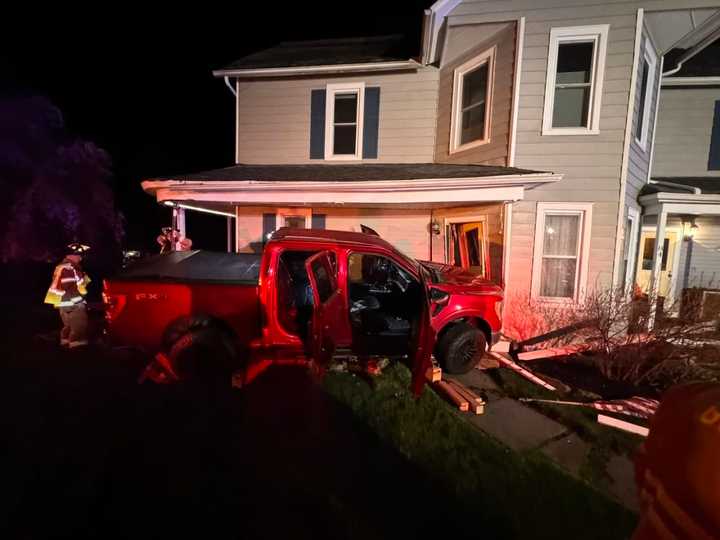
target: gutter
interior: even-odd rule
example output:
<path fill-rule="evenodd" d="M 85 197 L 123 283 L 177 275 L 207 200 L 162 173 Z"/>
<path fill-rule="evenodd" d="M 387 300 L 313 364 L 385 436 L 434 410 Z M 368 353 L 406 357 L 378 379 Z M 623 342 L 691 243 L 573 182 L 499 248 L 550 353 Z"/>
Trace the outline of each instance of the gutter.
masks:
<path fill-rule="evenodd" d="M 664 180 L 658 180 L 650 179 L 648 184 L 653 184 L 668 187 L 675 189 L 680 189 L 686 191 L 695 195 L 701 195 L 702 193 L 701 189 L 696 187 L 683 184 L 676 183 Z"/>
<path fill-rule="evenodd" d="M 206 192 L 217 191 L 226 191 L 230 189 L 249 191 L 325 191 L 330 189 L 347 192 L 372 190 L 377 192 L 416 191 L 442 191 L 450 189 L 458 189 L 512 186 L 556 182 L 562 179 L 563 174 L 543 173 L 524 175 L 511 175 L 459 178 L 388 180 L 364 181 L 313 181 L 303 180 L 293 181 L 259 180 L 227 181 L 172 180 L 149 179 L 141 183 L 143 190 L 151 194 L 160 189 L 177 187 Z"/>
<path fill-rule="evenodd" d="M 365 72 L 404 71 L 411 71 L 419 69 L 422 65 L 414 60 L 410 59 L 403 61 L 365 63 L 310 66 L 245 69 L 226 69 L 216 70 L 212 72 L 215 77 L 253 78 L 274 77 L 285 77 L 324 74 L 358 73 Z"/>
<path fill-rule="evenodd" d="M 699 77 L 674 77 L 662 80 L 662 87 L 677 87 L 700 86 L 720 86 L 720 76 L 703 76 Z"/>
<path fill-rule="evenodd" d="M 676 62 L 676 67 L 664 73 L 663 77 L 671 76 L 679 71 L 682 67 L 683 63 L 689 60 L 701 52 L 720 37 L 720 13 L 716 13 L 703 23 L 701 27 L 691 32 L 690 35 L 708 32 L 701 40 L 684 52 Z M 676 47 L 686 39 L 684 38 L 673 47 Z"/>

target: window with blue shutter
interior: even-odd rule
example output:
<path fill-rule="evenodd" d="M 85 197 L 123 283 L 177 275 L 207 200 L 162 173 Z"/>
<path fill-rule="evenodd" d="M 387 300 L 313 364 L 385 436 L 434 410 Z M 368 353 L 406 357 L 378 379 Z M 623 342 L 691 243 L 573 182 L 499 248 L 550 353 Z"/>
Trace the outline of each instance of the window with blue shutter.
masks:
<path fill-rule="evenodd" d="M 325 121 L 326 99 L 326 92 L 323 88 L 311 91 L 310 148 L 310 159 L 324 159 L 325 149 Z"/>
<path fill-rule="evenodd" d="M 380 92 L 380 87 L 366 87 L 364 97 L 363 135 L 363 159 L 376 159 L 378 156 L 379 116 Z"/>
<path fill-rule="evenodd" d="M 326 229 L 326 214 L 319 214 L 313 213 L 311 220 L 312 225 L 311 226 L 312 229 Z"/>
<path fill-rule="evenodd" d="M 711 135 L 708 164 L 708 170 L 720 170 L 720 100 L 715 101 L 714 114 Z"/>

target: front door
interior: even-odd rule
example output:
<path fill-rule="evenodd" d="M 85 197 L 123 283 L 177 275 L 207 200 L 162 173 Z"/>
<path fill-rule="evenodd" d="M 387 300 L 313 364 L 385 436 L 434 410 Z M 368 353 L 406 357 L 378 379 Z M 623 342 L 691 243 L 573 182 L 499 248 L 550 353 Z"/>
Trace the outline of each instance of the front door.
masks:
<path fill-rule="evenodd" d="M 337 345 L 345 340 L 349 332 L 346 309 L 346 303 L 342 290 L 338 287 L 337 262 L 335 253 L 330 251 L 323 251 L 312 256 L 306 260 L 305 265 L 311 285 L 313 297 L 313 313 L 309 337 L 310 353 L 317 364 L 322 367 L 327 365 L 331 359 Z"/>
<path fill-rule="evenodd" d="M 485 223 L 481 221 L 463 223 L 453 223 L 448 225 L 448 256 L 450 264 L 461 267 L 473 273 L 487 277 L 488 266 L 487 261 L 486 236 Z"/>
<path fill-rule="evenodd" d="M 658 295 L 660 297 L 667 298 L 672 294 L 673 274 L 674 263 L 677 254 L 676 251 L 679 247 L 679 233 L 675 231 L 666 231 L 660 270 L 660 277 Z M 653 230 L 642 231 L 640 242 L 640 261 L 638 266 L 636 283 L 643 293 L 648 293 L 651 288 L 651 278 L 653 257 L 656 245 L 656 232 Z"/>

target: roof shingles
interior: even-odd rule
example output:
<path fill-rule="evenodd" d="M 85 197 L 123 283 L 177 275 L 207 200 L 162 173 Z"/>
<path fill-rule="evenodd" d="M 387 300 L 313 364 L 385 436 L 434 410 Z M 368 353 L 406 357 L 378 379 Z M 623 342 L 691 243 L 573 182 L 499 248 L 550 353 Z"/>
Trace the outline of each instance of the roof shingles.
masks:
<path fill-rule="evenodd" d="M 155 180 L 240 181 L 361 181 L 440 179 L 467 178 L 540 174 L 553 174 L 538 171 L 498 166 L 424 163 L 426 164 L 334 164 L 282 165 L 247 165 L 243 164 L 225 168 L 167 177 L 156 177 Z"/>

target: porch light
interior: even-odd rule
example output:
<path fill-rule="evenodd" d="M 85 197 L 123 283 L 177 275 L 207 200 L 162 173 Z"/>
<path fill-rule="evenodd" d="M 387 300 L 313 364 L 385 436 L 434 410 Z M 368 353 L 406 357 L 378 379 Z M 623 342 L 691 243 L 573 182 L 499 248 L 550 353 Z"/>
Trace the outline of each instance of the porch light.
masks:
<path fill-rule="evenodd" d="M 436 235 L 440 235 L 441 231 L 441 227 L 439 222 L 435 219 L 431 222 L 431 230 L 432 234 Z"/>
<path fill-rule="evenodd" d="M 168 200 L 163 201 L 163 203 L 165 206 L 174 207 L 176 206 L 175 202 Z"/>
<path fill-rule="evenodd" d="M 683 237 L 685 241 L 691 241 L 695 236 L 699 228 L 695 221 L 695 217 L 690 217 L 688 218 L 683 218 L 682 224 L 683 226 Z"/>

